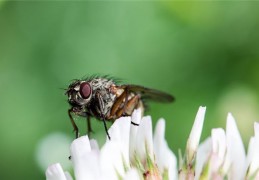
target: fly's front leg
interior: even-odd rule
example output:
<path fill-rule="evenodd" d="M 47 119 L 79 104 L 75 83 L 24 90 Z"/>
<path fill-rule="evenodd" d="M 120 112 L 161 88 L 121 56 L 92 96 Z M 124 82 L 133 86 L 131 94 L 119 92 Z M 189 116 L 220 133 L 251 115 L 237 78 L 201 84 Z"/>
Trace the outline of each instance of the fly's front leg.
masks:
<path fill-rule="evenodd" d="M 73 112 L 73 108 L 72 108 L 68 110 L 68 114 L 73 127 L 76 137 L 77 139 L 79 136 L 79 130 L 71 114 Z"/>
<path fill-rule="evenodd" d="M 101 119 L 103 122 L 105 129 L 107 135 L 110 141 L 111 138 L 108 132 L 108 130 L 105 119 L 104 110 L 104 103 L 102 98 L 100 94 L 100 93 L 97 92 L 96 95 L 98 100 L 99 108 L 100 112 L 101 110 Z"/>

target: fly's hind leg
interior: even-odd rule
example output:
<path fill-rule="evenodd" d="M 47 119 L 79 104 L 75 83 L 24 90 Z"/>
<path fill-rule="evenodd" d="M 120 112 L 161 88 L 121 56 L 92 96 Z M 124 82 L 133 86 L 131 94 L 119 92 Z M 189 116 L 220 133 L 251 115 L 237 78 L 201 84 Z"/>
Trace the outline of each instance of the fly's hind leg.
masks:
<path fill-rule="evenodd" d="M 86 118 L 87 122 L 87 132 L 89 139 L 91 137 L 91 133 L 93 133 L 93 131 L 91 125 L 91 119 L 89 114 L 88 113 Z"/>
<path fill-rule="evenodd" d="M 140 105 L 138 104 L 142 102 L 140 102 L 140 97 L 139 95 L 135 95 L 134 97 L 129 100 L 127 98 L 127 100 L 122 108 L 118 109 L 118 111 L 116 113 L 117 116 L 119 117 L 123 115 L 131 115 L 135 109 Z M 132 125 L 139 126 L 139 124 L 132 122 L 131 123 Z"/>
<path fill-rule="evenodd" d="M 124 92 L 119 96 L 117 98 L 112 107 L 110 112 L 110 116 L 112 117 L 116 116 L 118 110 L 119 112 L 120 108 L 120 107 L 126 97 L 126 99 L 128 102 L 127 98 L 128 100 L 127 96 L 127 92 L 125 89 Z M 124 106 L 125 108 L 125 103 Z"/>

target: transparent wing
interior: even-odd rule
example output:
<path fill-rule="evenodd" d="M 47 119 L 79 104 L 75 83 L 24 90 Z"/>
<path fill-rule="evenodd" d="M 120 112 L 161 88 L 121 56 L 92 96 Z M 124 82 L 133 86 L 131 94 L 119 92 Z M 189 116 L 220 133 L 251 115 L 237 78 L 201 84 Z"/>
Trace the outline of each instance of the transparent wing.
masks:
<path fill-rule="evenodd" d="M 169 94 L 158 90 L 152 89 L 137 85 L 121 85 L 120 88 L 126 89 L 130 92 L 137 93 L 135 94 L 140 94 L 142 99 L 148 99 L 159 102 L 169 103 L 174 101 L 176 99 L 171 95 Z"/>

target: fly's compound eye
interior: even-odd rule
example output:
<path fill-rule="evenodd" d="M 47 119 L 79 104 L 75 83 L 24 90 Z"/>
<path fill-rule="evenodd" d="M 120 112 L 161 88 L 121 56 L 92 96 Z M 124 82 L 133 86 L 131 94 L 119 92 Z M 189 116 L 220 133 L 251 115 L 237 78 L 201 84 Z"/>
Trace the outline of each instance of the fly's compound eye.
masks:
<path fill-rule="evenodd" d="M 79 92 L 82 98 L 85 99 L 89 98 L 89 97 L 91 94 L 91 85 L 90 87 L 89 83 L 85 82 L 80 85 L 80 88 Z"/>

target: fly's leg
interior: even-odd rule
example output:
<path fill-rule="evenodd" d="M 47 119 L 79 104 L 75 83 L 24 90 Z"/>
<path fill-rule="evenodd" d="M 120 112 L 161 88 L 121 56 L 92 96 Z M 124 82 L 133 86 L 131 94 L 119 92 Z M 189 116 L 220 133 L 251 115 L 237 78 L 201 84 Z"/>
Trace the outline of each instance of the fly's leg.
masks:
<path fill-rule="evenodd" d="M 107 135 L 109 140 L 111 140 L 111 138 L 109 134 L 108 130 L 105 119 L 103 117 L 102 119 L 105 129 Z"/>
<path fill-rule="evenodd" d="M 118 110 L 116 113 L 117 116 L 120 117 L 123 115 L 131 115 L 134 110 L 138 105 L 139 101 L 139 97 L 140 96 L 136 95 L 134 97 L 127 101 L 127 104 L 123 104 L 125 105 L 121 108 L 119 109 Z"/>
<path fill-rule="evenodd" d="M 133 99 L 127 100 L 127 104 L 126 104 L 120 109 L 116 112 L 116 115 L 119 117 L 123 115 L 124 114 L 131 115 L 134 110 L 139 104 L 140 96 L 136 95 L 132 98 Z M 136 126 L 140 125 L 139 124 L 132 122 L 130 123 Z"/>
<path fill-rule="evenodd" d="M 87 132 L 89 139 L 91 136 L 92 131 L 93 132 L 91 125 L 91 121 L 90 116 L 91 115 L 87 114 Z"/>
<path fill-rule="evenodd" d="M 126 108 L 128 103 L 128 97 L 129 93 L 127 88 L 125 88 L 125 102 L 123 107 L 123 111 L 126 112 Z"/>
<path fill-rule="evenodd" d="M 139 126 L 140 125 L 131 121 L 131 124 L 135 126 Z"/>
<path fill-rule="evenodd" d="M 108 132 L 108 130 L 105 119 L 104 113 L 104 109 L 103 105 L 104 103 L 102 98 L 100 94 L 97 92 L 96 95 L 98 100 L 99 106 L 99 108 L 101 112 L 101 119 L 103 122 L 106 133 L 110 141 L 111 138 Z"/>
<path fill-rule="evenodd" d="M 79 130 L 71 114 L 73 111 L 72 107 L 71 109 L 68 110 L 68 114 L 73 127 L 76 137 L 77 139 L 79 136 Z"/>
<path fill-rule="evenodd" d="M 133 106 L 132 104 L 134 104 L 134 106 L 133 110 L 132 108 L 131 111 L 131 115 L 135 108 L 136 109 L 136 107 L 138 107 L 140 99 L 140 96 L 137 95 L 133 98 L 131 99 L 133 99 L 131 103 L 127 104 L 127 106 L 125 107 L 130 108 L 128 107 Z M 135 126 L 139 126 L 140 125 L 136 123 L 132 121 L 131 120 L 131 124 Z"/>
<path fill-rule="evenodd" d="M 123 102 L 124 98 L 125 99 L 127 95 L 127 93 L 125 89 L 124 92 L 118 97 L 117 98 L 112 107 L 110 112 L 110 116 L 113 117 L 115 116 L 117 111 L 119 110 L 120 106 Z"/>
<path fill-rule="evenodd" d="M 73 111 L 72 107 L 71 109 L 68 110 L 68 114 L 73 127 L 74 131 L 76 135 L 76 140 L 79 136 L 79 131 L 77 126 L 71 114 Z M 70 161 L 72 157 L 71 158 L 71 154 L 68 158 Z"/>

